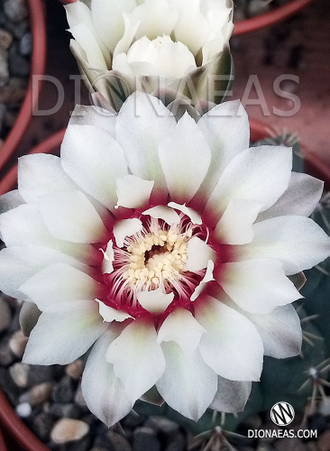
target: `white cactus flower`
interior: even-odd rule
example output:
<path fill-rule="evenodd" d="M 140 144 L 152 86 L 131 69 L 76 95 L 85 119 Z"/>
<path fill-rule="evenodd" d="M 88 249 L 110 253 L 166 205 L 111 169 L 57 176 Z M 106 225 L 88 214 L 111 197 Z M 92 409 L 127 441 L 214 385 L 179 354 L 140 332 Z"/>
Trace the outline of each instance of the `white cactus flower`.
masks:
<path fill-rule="evenodd" d="M 230 75 L 230 56 L 228 56 L 228 42 L 233 30 L 232 14 L 233 10 L 232 0 L 91 0 L 89 7 L 83 0 L 79 0 L 66 6 L 69 29 L 74 38 L 71 42 L 71 48 L 90 87 L 102 94 L 104 98 L 113 103 L 108 87 L 120 73 L 121 89 L 127 94 L 137 89 L 151 93 L 163 89 L 168 89 L 176 95 L 192 96 L 195 103 L 199 100 L 215 100 L 208 97 L 217 95 L 212 90 L 217 90 L 216 83 L 213 88 L 205 86 L 213 75 Z M 227 73 L 223 74 L 224 67 L 223 58 L 226 58 Z M 112 95 L 119 86 L 115 85 L 112 90 Z"/>
<path fill-rule="evenodd" d="M 196 122 L 186 113 L 178 122 L 156 97 L 136 92 L 126 102 L 117 116 L 93 107 L 77 107 L 65 134 L 60 157 L 39 154 L 22 157 L 19 161 L 18 190 L 4 196 L 1 202 L 12 208 L 0 216 L 0 232 L 6 247 L 0 253 L 0 289 L 6 294 L 36 304 L 42 313 L 29 338 L 23 361 L 33 365 L 68 364 L 90 350 L 82 380 L 83 393 L 90 410 L 110 426 L 124 417 L 139 398 L 155 402 L 160 398 L 186 417 L 198 420 L 209 406 L 219 411 L 232 412 L 242 410 L 249 395 L 252 381 L 258 381 L 262 372 L 264 354 L 277 358 L 285 358 L 299 354 L 302 336 L 299 318 L 291 303 L 301 297 L 290 277 L 319 263 L 330 255 L 330 239 L 309 217 L 319 200 L 323 186 L 322 182 L 305 174 L 292 173 L 292 152 L 290 148 L 266 146 L 249 148 L 249 121 L 238 100 L 220 104 Z"/>

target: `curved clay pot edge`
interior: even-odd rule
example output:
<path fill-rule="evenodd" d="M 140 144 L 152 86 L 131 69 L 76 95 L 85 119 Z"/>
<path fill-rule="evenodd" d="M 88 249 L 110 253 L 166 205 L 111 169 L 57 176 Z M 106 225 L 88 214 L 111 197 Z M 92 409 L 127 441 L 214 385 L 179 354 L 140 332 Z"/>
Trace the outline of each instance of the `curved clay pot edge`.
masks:
<path fill-rule="evenodd" d="M 33 40 L 32 62 L 30 79 L 27 92 L 24 101 L 17 119 L 12 130 L 6 139 L 0 150 L 0 169 L 4 166 L 16 149 L 31 119 L 33 111 L 40 94 L 41 86 L 41 81 L 32 90 L 32 82 L 34 74 L 40 76 L 44 74 L 46 59 L 46 35 L 45 12 L 43 0 L 27 0 L 29 11 L 30 24 Z"/>
<path fill-rule="evenodd" d="M 291 0 L 289 3 L 279 7 L 271 11 L 249 19 L 238 21 L 235 23 L 234 36 L 240 35 L 256 31 L 270 26 L 280 22 L 290 17 L 315 0 Z"/>
<path fill-rule="evenodd" d="M 50 451 L 27 427 L 17 415 L 0 389 L 0 416 L 1 424 L 6 426 L 8 430 L 13 436 L 15 440 L 25 447 L 26 451 Z M 29 152 L 30 154 L 35 153 L 49 153 L 54 149 L 60 146 L 61 142 L 62 142 L 65 130 L 61 130 L 40 144 Z M 253 140 L 257 140 L 271 136 L 271 129 L 264 123 L 252 119 L 250 120 L 251 132 L 251 136 Z M 17 165 L 6 176 L 0 184 L 0 194 L 1 194 L 13 188 L 17 179 Z M 320 164 L 315 161 L 310 161 L 310 167 L 320 169 Z M 322 171 L 323 175 L 328 177 L 327 180 L 330 181 L 330 168 L 328 173 L 324 173 L 324 169 L 322 166 Z"/>

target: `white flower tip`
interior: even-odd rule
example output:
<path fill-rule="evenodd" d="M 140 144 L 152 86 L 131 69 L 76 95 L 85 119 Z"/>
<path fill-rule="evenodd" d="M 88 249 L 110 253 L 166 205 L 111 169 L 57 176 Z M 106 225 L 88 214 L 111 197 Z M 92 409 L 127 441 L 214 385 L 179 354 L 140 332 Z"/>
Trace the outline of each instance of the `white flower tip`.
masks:
<path fill-rule="evenodd" d="M 138 219 L 137 218 L 133 218 L 131 219 L 127 219 L 117 222 L 117 223 L 114 228 L 113 231 L 115 238 L 116 243 L 118 247 L 123 247 L 126 238 L 135 234 L 142 230 L 143 226 L 142 222 Z"/>
<path fill-rule="evenodd" d="M 164 293 L 161 287 L 157 289 L 152 291 L 141 291 L 137 296 L 138 301 L 144 309 L 152 313 L 157 314 L 164 312 L 174 299 L 174 293 L 167 293 L 169 294 Z"/>
<path fill-rule="evenodd" d="M 101 301 L 97 299 L 94 300 L 97 301 L 99 305 L 99 313 L 101 317 L 102 317 L 104 322 L 109 322 L 109 323 L 114 321 L 121 322 L 125 321 L 127 319 L 134 319 L 132 316 L 125 312 L 118 310 L 115 309 L 106 305 Z"/>
<path fill-rule="evenodd" d="M 104 256 L 104 259 L 102 265 L 102 272 L 106 274 L 108 274 L 112 273 L 114 269 L 113 266 L 114 257 L 113 244 L 112 240 L 109 240 L 107 247 L 105 252 L 101 249 L 100 249 Z"/>

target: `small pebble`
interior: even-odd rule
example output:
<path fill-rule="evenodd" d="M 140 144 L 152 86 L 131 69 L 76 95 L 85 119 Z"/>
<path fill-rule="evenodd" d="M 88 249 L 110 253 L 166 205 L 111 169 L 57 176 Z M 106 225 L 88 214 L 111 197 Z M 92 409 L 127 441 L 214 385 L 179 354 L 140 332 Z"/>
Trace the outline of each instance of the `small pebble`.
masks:
<path fill-rule="evenodd" d="M 29 386 L 34 386 L 45 382 L 49 382 L 54 381 L 55 369 L 53 366 L 46 366 L 32 365 L 30 368 L 28 379 Z"/>
<path fill-rule="evenodd" d="M 50 406 L 50 412 L 55 416 L 58 418 L 63 417 L 78 419 L 80 418 L 82 413 L 80 407 L 73 403 L 67 404 L 66 404 L 55 403 Z"/>
<path fill-rule="evenodd" d="M 178 424 L 164 417 L 160 416 L 150 416 L 147 420 L 145 424 L 146 427 L 150 427 L 155 430 L 169 435 L 174 433 L 178 431 L 179 427 Z"/>
<path fill-rule="evenodd" d="M 76 441 L 80 440 L 87 435 L 90 429 L 89 425 L 79 420 L 71 419 L 67 418 L 63 418 L 57 422 L 51 432 L 51 438 L 55 443 L 59 444 L 63 444 L 69 442 Z"/>
<path fill-rule="evenodd" d="M 8 85 L 4 86 L 0 91 L 0 104 L 14 104 L 22 102 L 24 100 L 26 93 L 26 86 L 19 86 L 19 83 L 16 81 L 21 79 L 17 78 L 11 78 Z"/>
<path fill-rule="evenodd" d="M 9 48 L 13 41 L 13 37 L 11 33 L 10 33 L 6 30 L 0 28 L 0 48 L 7 50 Z"/>
<path fill-rule="evenodd" d="M 28 12 L 26 2 L 25 0 L 5 0 L 4 3 L 4 11 L 5 13 L 12 22 L 19 22 L 26 18 L 28 16 Z"/>
<path fill-rule="evenodd" d="M 53 391 L 52 398 L 55 403 L 68 403 L 72 402 L 74 398 L 75 392 L 74 384 L 71 378 L 67 376 L 64 376 L 54 387 Z"/>
<path fill-rule="evenodd" d="M 91 441 L 89 436 L 87 436 L 82 439 L 78 441 L 67 443 L 64 446 L 64 451 L 90 451 Z"/>
<path fill-rule="evenodd" d="M 186 449 L 186 440 L 184 436 L 179 432 L 171 436 L 171 441 L 166 448 L 165 451 L 185 451 Z"/>
<path fill-rule="evenodd" d="M 40 405 L 46 402 L 50 399 L 51 393 L 52 393 L 53 385 L 51 382 L 47 382 L 40 384 L 33 387 L 26 393 L 23 394 L 20 398 L 20 402 L 27 402 L 34 406 Z"/>
<path fill-rule="evenodd" d="M 14 356 L 9 347 L 8 340 L 7 338 L 1 342 L 0 345 L 0 365 L 3 366 L 7 366 L 11 365 L 14 361 Z M 1 144 L 0 147 L 1 149 Z"/>
<path fill-rule="evenodd" d="M 14 126 L 18 116 L 19 110 L 15 109 L 9 109 L 9 107 L 6 111 L 6 113 L 4 119 L 4 125 L 9 128 L 11 129 Z"/>
<path fill-rule="evenodd" d="M 10 349 L 16 357 L 21 358 L 23 356 L 28 339 L 24 336 L 23 332 L 20 330 L 14 333 L 9 341 L 9 347 Z"/>
<path fill-rule="evenodd" d="M 154 430 L 148 427 L 139 427 L 134 431 L 133 438 L 133 451 L 160 451 L 160 443 L 158 439 Z"/>
<path fill-rule="evenodd" d="M 9 326 L 11 322 L 12 317 L 10 308 L 8 304 L 4 299 L 3 297 L 0 297 L 0 333 L 6 330 Z M 1 79 L 1 73 L 0 75 L 0 81 Z"/>
<path fill-rule="evenodd" d="M 32 42 L 33 44 L 32 38 L 32 34 L 29 32 L 28 32 L 24 34 L 20 40 L 19 45 L 19 51 L 22 56 L 27 56 L 31 55 L 32 51 Z"/>
<path fill-rule="evenodd" d="M 18 404 L 16 407 L 16 412 L 20 418 L 27 418 L 31 416 L 32 412 L 32 408 L 30 404 L 26 402 L 25 402 Z"/>
<path fill-rule="evenodd" d="M 31 65 L 29 60 L 28 60 L 20 54 L 19 50 L 17 45 L 14 44 L 10 47 L 9 52 L 9 66 L 11 74 L 15 76 L 22 77 L 27 77 L 30 73 L 31 69 Z"/>
<path fill-rule="evenodd" d="M 19 394 L 19 389 L 12 379 L 8 371 L 8 369 L 0 367 L 0 386 L 1 388 L 7 396 L 13 405 L 16 405 L 18 400 Z"/>
<path fill-rule="evenodd" d="M 32 428 L 36 434 L 37 433 L 39 438 L 44 441 L 48 441 L 52 430 L 54 426 L 55 422 L 55 420 L 52 414 L 43 412 L 39 414 L 34 418 L 33 417 Z"/>
<path fill-rule="evenodd" d="M 17 386 L 22 388 L 26 388 L 28 384 L 28 375 L 30 367 L 27 364 L 23 363 L 15 363 L 14 365 L 10 367 L 9 372 L 12 378 Z"/>
<path fill-rule="evenodd" d="M 65 370 L 66 374 L 71 378 L 75 380 L 78 380 L 82 375 L 84 368 L 84 362 L 81 360 L 79 359 L 75 361 L 67 366 Z"/>
<path fill-rule="evenodd" d="M 110 450 L 113 451 L 131 451 L 131 446 L 126 438 L 121 435 L 110 430 L 106 433 L 106 436 L 111 446 Z"/>
<path fill-rule="evenodd" d="M 84 399 L 81 387 L 81 385 L 79 385 L 76 391 L 74 400 L 76 404 L 77 404 L 82 407 L 85 407 L 86 405 L 85 399 Z"/>

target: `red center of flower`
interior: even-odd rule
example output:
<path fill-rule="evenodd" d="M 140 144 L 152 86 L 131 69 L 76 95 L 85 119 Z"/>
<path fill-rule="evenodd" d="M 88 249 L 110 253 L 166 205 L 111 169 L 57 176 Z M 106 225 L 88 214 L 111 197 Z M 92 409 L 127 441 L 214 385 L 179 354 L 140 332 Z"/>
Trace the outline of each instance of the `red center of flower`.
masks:
<path fill-rule="evenodd" d="M 208 229 L 203 225 L 194 225 L 186 215 L 180 214 L 180 222 L 173 225 L 167 224 L 164 220 L 142 215 L 138 217 L 142 223 L 143 227 L 141 231 L 131 236 L 126 237 L 122 247 L 117 247 L 115 239 L 113 245 L 113 271 L 109 274 L 103 274 L 103 281 L 107 286 L 107 295 L 101 300 L 108 306 L 125 311 L 135 317 L 146 312 L 137 300 L 138 293 L 142 291 L 151 291 L 161 288 L 165 294 L 174 293 L 173 305 L 180 305 L 185 306 L 190 303 L 190 297 L 205 275 L 205 270 L 194 272 L 186 270 L 186 265 L 188 257 L 188 248 L 189 240 L 193 237 L 197 237 L 204 241 L 208 238 Z"/>

